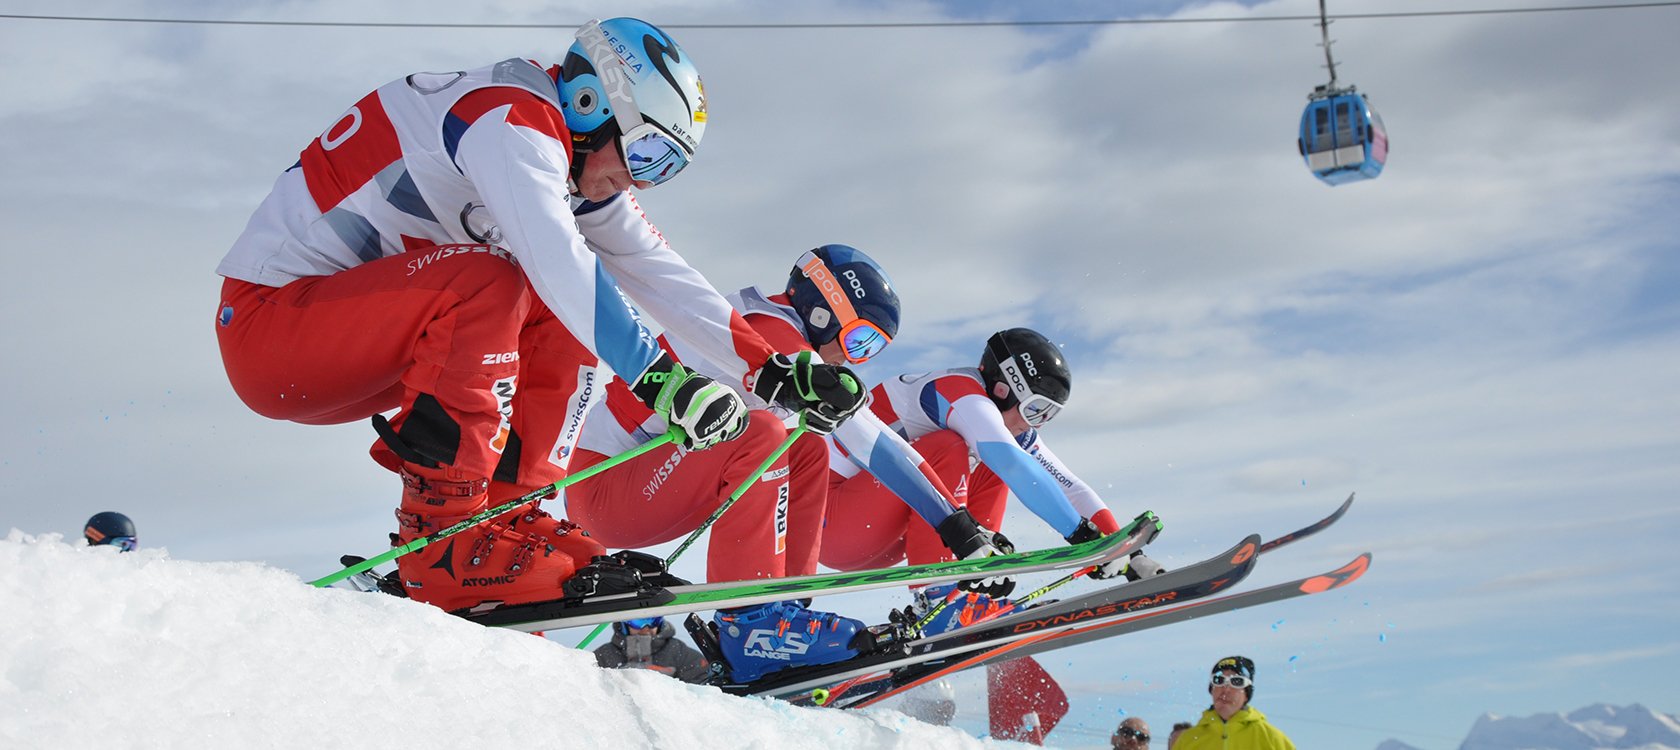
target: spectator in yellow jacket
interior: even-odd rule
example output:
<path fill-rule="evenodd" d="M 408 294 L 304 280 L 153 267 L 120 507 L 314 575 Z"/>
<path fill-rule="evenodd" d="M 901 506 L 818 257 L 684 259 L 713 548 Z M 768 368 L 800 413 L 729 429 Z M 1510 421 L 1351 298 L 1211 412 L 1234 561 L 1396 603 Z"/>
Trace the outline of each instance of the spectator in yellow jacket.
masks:
<path fill-rule="evenodd" d="M 1249 704 L 1253 696 L 1255 667 L 1253 661 L 1240 655 L 1219 659 L 1211 670 L 1209 689 L 1213 705 L 1203 713 L 1198 723 L 1187 730 L 1173 746 L 1173 750 L 1296 750 L 1293 742 L 1282 732 L 1270 724 L 1264 715 Z"/>

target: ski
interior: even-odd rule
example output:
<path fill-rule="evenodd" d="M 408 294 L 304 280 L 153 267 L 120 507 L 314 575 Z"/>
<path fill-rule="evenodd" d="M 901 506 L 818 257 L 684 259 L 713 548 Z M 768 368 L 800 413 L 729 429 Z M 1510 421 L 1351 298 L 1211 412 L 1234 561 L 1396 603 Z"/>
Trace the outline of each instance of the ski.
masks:
<path fill-rule="evenodd" d="M 534 632 L 611 622 L 631 617 L 662 616 L 814 596 L 848 593 L 897 586 L 938 583 L 996 576 L 1011 576 L 1100 564 L 1129 555 L 1152 541 L 1163 527 L 1155 513 L 1145 511 L 1118 532 L 1082 544 L 982 558 L 913 566 L 764 580 L 689 584 L 666 578 L 674 586 L 645 582 L 633 588 L 611 587 L 597 592 L 580 576 L 568 582 L 565 597 L 549 601 L 515 605 L 489 603 L 451 613 L 486 626 Z M 370 590 L 377 576 L 367 576 L 368 581 L 352 581 L 361 590 Z M 386 586 L 377 589 L 392 593 Z"/>
<path fill-rule="evenodd" d="M 918 686 L 959 671 L 1176 623 L 1196 618 L 1338 589 L 1360 578 L 1369 569 L 1371 554 L 1365 553 L 1333 571 L 1260 589 L 1190 602 L 1174 607 L 1137 613 L 1062 630 L 1044 633 L 937 662 L 926 662 L 884 677 L 870 685 L 856 685 L 852 700 L 844 700 L 842 695 L 827 696 L 827 703 L 838 708 L 860 708 L 869 706 Z"/>
<path fill-rule="evenodd" d="M 815 695 L 793 695 L 789 699 L 797 702 L 818 698 L 810 701 L 826 705 L 848 692 L 856 692 L 867 697 L 876 690 L 891 688 L 893 683 L 905 679 L 910 679 L 921 671 L 918 664 L 899 668 L 896 673 L 877 670 L 860 674 L 840 683 L 815 689 Z M 1353 503 L 1355 494 L 1351 493 L 1341 505 L 1325 517 L 1302 528 L 1267 541 L 1258 547 L 1255 554 L 1263 554 L 1316 534 L 1334 524 L 1344 516 Z M 934 643 L 963 633 L 979 632 L 975 628 L 991 628 L 1033 618 L 1036 613 L 1045 612 L 1051 604 L 1044 604 L 978 624 L 971 628 L 954 631 L 913 642 L 915 646 Z M 1081 603 L 1101 600 L 1105 597 L 1112 597 L 1117 590 L 1145 593 L 1134 584 L 1123 583 L 1099 591 L 1057 607 L 1077 606 Z M 1190 578 L 1194 575 L 1172 570 L 1165 576 L 1175 576 L 1181 579 Z M 967 665 L 963 669 L 997 661 L 989 659 L 983 662 Z M 1189 598 L 1175 598 L 1170 604 L 1186 602 Z M 1208 562 L 1195 565 L 1209 571 Z M 1160 576 L 1145 582 L 1158 582 Z M 952 649 L 941 649 L 942 653 L 949 653 Z M 1212 593 L 1212 588 L 1203 594 Z M 937 662 L 922 662 L 929 665 Z M 1074 644 L 1066 643 L 1055 647 Z"/>
<path fill-rule="evenodd" d="M 1068 601 L 1054 602 L 948 633 L 899 643 L 837 663 L 782 670 L 754 682 L 717 685 L 726 692 L 787 698 L 810 697 L 810 692 L 854 677 L 903 668 L 928 661 L 947 658 L 1046 633 L 1069 629 L 1091 622 L 1202 597 L 1235 585 L 1252 570 L 1260 543 L 1258 535 L 1252 535 L 1226 551 L 1195 564 L 1140 581 L 1106 588 Z"/>
<path fill-rule="evenodd" d="M 1321 520 L 1295 531 L 1270 540 L 1263 544 L 1259 550 L 1262 554 L 1318 533 L 1332 525 L 1345 515 L 1353 503 L 1356 493 L 1350 493 L 1343 503 L 1333 512 Z"/>

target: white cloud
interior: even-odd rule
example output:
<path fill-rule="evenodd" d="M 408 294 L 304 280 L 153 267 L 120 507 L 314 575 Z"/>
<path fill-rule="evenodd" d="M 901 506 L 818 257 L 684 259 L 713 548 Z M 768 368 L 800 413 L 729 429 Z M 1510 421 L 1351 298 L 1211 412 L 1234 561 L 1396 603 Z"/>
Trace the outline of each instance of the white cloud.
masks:
<path fill-rule="evenodd" d="M 1482 659 L 1510 659 L 1610 627 L 1594 611 L 1623 613 L 1613 637 L 1636 653 L 1680 627 L 1674 584 L 1649 572 L 1666 567 L 1680 463 L 1680 347 L 1673 258 L 1680 157 L 1680 99 L 1672 91 L 1674 9 L 1346 21 L 1333 26 L 1343 77 L 1371 95 L 1395 139 L 1389 170 L 1376 182 L 1328 189 L 1309 177 L 1290 143 L 1306 92 L 1323 79 L 1315 28 L 1305 22 L 1135 26 L 1090 29 L 689 30 L 678 34 L 703 71 L 716 116 L 692 173 L 642 198 L 671 241 L 722 288 L 780 284 L 797 252 L 825 241 L 854 243 L 886 263 L 906 303 L 906 328 L 881 366 L 926 369 L 970 364 L 989 330 L 1027 323 L 1071 344 L 1076 407 L 1044 432 L 1059 454 L 1126 516 L 1152 506 L 1168 520 L 1160 554 L 1185 562 L 1255 530 L 1280 534 L 1356 489 L 1361 501 L 1335 532 L 1260 568 L 1266 577 L 1375 549 L 1373 573 L 1352 590 L 1453 660 L 1403 652 L 1446 673 Z M 230 396 L 211 334 L 216 262 L 275 176 L 336 113 L 371 88 L 402 73 L 479 65 L 505 55 L 555 56 L 569 31 L 193 27 L 0 21 L 0 62 L 10 75 L 0 122 L 0 214 L 8 228 L 0 346 L 6 353 L 0 446 L 0 526 L 71 531 L 93 510 L 131 509 L 148 537 L 190 559 L 267 559 L 307 574 L 325 571 L 340 553 L 380 549 L 396 486 L 365 458 L 366 427 L 309 428 L 256 418 Z M 505 2 L 488 6 L 292 2 L 238 11 L 256 17 L 435 21 L 582 20 L 599 8 Z M 631 4 L 624 10 L 658 21 L 887 20 L 937 17 L 939 5 Z M 1237 650 L 1272 634 L 1233 620 L 1171 635 Z M 1377 649 L 1367 631 L 1340 642 L 1334 660 L 1392 669 L 1400 643 Z M 1203 4 L 1183 12 L 1206 16 L 1311 14 L 1317 4 L 1296 0 L 1255 5 Z M 1581 664 L 1600 682 L 1661 690 L 1627 661 Z M 1513 686 L 1549 711 L 1613 697 Z M 85 13 L 199 15 L 194 6 L 109 4 Z M 1056 541 L 1019 507 L 1007 525 L 1017 540 Z M 1534 579 L 1537 592 L 1479 597 L 1477 586 Z M 1127 652 L 1133 673 L 1174 674 L 1166 661 Z"/>

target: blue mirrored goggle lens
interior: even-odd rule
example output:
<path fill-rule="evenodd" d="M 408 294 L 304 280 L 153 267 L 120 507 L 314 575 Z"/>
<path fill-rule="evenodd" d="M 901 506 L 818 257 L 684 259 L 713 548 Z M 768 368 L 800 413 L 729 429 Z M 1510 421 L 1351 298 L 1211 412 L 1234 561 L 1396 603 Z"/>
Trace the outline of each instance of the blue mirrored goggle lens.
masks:
<path fill-rule="evenodd" d="M 842 341 L 847 359 L 853 363 L 861 363 L 879 354 L 891 340 L 875 326 L 865 324 L 851 327 L 842 332 Z"/>
<path fill-rule="evenodd" d="M 122 536 L 118 537 L 114 537 L 107 543 L 111 546 L 114 546 L 125 552 L 134 550 L 137 546 L 137 538 L 130 536 Z"/>
<path fill-rule="evenodd" d="M 689 164 L 689 158 L 680 146 L 662 133 L 652 132 L 625 143 L 624 148 L 626 162 L 633 179 L 657 185 L 669 180 Z"/>
<path fill-rule="evenodd" d="M 663 617 L 651 617 L 647 618 L 636 618 L 623 621 L 627 627 L 634 628 L 644 628 L 660 626 L 664 622 Z"/>

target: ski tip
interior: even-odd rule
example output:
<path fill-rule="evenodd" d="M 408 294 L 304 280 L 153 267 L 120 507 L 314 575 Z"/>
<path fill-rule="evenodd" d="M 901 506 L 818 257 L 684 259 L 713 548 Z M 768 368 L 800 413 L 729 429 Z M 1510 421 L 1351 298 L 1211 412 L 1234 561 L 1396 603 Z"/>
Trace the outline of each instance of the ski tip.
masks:
<path fill-rule="evenodd" d="M 1307 579 L 1300 586 L 1301 591 L 1308 594 L 1315 594 L 1344 586 L 1356 580 L 1366 572 L 1372 559 L 1371 553 L 1366 552 L 1342 567 L 1329 573 Z"/>

